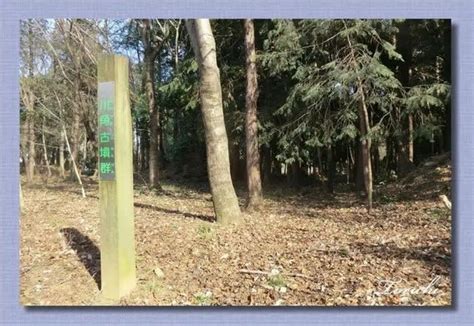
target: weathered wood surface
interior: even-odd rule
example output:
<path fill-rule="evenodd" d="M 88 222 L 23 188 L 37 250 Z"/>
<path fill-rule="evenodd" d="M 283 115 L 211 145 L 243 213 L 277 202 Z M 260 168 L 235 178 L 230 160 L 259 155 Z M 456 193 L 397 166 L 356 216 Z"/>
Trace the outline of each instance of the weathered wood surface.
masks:
<path fill-rule="evenodd" d="M 129 95 L 128 59 L 122 56 L 114 55 L 104 55 L 99 59 L 98 70 L 98 83 L 113 82 L 114 88 L 113 96 L 114 104 L 113 108 L 114 140 L 115 176 L 114 180 L 101 180 L 99 185 L 100 219 L 101 225 L 100 229 L 101 239 L 100 247 L 101 253 L 101 290 L 104 297 L 112 299 L 117 299 L 129 293 L 136 286 L 135 246 L 134 231 L 133 186 L 132 126 Z"/>

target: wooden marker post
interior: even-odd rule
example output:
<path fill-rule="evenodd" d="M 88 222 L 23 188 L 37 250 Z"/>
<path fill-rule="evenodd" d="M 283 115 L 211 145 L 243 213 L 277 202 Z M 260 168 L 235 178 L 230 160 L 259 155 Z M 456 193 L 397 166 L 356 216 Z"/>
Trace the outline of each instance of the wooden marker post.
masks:
<path fill-rule="evenodd" d="M 99 189 L 101 272 L 101 289 L 103 297 L 111 299 L 118 299 L 131 291 L 136 284 L 135 247 L 134 231 L 133 190 L 132 124 L 129 97 L 129 77 L 128 60 L 125 56 L 111 55 L 104 55 L 99 58 L 98 69 L 98 127 L 99 161 Z"/>

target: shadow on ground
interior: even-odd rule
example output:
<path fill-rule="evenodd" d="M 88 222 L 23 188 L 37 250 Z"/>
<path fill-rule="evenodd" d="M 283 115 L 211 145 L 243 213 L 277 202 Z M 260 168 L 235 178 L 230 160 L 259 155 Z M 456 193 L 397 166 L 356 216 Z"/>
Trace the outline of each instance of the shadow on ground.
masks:
<path fill-rule="evenodd" d="M 66 241 L 70 248 L 74 250 L 80 261 L 84 266 L 96 283 L 100 291 L 101 288 L 101 277 L 100 250 L 90 238 L 74 228 L 64 228 L 60 230 L 61 234 L 65 237 Z"/>
<path fill-rule="evenodd" d="M 198 214 L 189 213 L 178 210 L 172 209 L 168 209 L 148 204 L 139 203 L 135 202 L 134 205 L 136 207 L 154 210 L 157 211 L 169 214 L 174 214 L 181 215 L 188 218 L 198 219 L 209 222 L 215 222 L 216 220 L 215 216 Z"/>

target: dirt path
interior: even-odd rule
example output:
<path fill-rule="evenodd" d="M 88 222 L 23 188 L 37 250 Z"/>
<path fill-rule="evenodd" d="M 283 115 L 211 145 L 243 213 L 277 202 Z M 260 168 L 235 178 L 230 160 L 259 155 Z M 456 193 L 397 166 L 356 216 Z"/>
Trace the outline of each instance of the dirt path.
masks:
<path fill-rule="evenodd" d="M 262 211 L 246 217 L 242 224 L 227 229 L 212 223 L 213 213 L 210 195 L 188 188 L 167 185 L 168 195 L 158 195 L 135 191 L 135 200 L 138 282 L 136 290 L 119 303 L 127 305 L 347 305 L 447 305 L 451 304 L 450 251 L 451 221 L 450 212 L 436 199 L 411 200 L 392 202 L 384 197 L 383 203 L 377 203 L 372 216 L 367 214 L 362 204 L 352 194 L 341 194 L 331 199 L 319 194 L 283 196 L 275 193 L 267 196 Z M 89 196 L 83 200 L 74 184 L 57 183 L 49 185 L 23 186 L 25 207 L 21 220 L 21 303 L 27 305 L 85 305 L 104 304 L 99 294 L 100 274 L 97 185 L 89 184 L 87 190 Z M 410 295 L 379 293 L 387 289 L 388 282 L 396 282 L 396 289 L 416 288 L 418 293 Z M 436 291 L 423 294 L 419 288 L 425 288 L 434 280 Z M 245 273 L 240 270 L 260 271 L 265 273 Z"/>

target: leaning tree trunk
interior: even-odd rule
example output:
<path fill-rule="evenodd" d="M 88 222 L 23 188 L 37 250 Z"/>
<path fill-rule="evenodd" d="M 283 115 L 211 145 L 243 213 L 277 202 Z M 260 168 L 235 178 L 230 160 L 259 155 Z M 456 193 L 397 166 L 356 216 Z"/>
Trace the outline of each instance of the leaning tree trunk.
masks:
<path fill-rule="evenodd" d="M 256 64 L 255 38 L 254 33 L 254 24 L 252 20 L 248 19 L 244 20 L 245 38 L 246 62 L 246 77 L 247 81 L 246 90 L 246 116 L 245 123 L 246 145 L 246 164 L 247 176 L 248 198 L 247 208 L 253 209 L 259 206 L 262 200 L 262 187 L 260 171 L 260 161 L 258 139 L 257 101 L 258 95 L 258 88 Z"/>
<path fill-rule="evenodd" d="M 236 194 L 232 183 L 230 170 L 228 142 L 224 119 L 222 100 L 222 95 L 219 70 L 217 65 L 215 40 L 212 31 L 209 19 L 186 20 L 186 26 L 192 42 L 194 52 L 199 65 L 200 77 L 200 93 L 201 107 L 205 132 L 208 171 L 209 179 L 216 217 L 219 223 L 226 224 L 238 221 L 241 215 Z"/>

